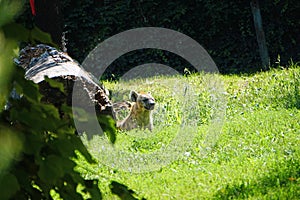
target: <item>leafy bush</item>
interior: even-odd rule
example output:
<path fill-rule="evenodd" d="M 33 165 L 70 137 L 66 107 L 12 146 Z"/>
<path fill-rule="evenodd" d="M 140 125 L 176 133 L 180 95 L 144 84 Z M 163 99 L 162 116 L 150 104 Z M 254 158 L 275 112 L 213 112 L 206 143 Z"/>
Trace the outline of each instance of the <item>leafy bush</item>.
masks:
<path fill-rule="evenodd" d="M 222 73 L 229 73 L 252 72 L 259 71 L 261 66 L 252 15 L 249 1 L 214 1 L 210 0 L 168 1 L 92 1 L 86 0 L 78 2 L 74 2 L 69 0 L 62 1 L 64 17 L 64 30 L 67 31 L 67 44 L 69 53 L 79 61 L 83 61 L 90 51 L 98 44 L 109 37 L 126 30 L 139 27 L 162 27 L 172 29 L 183 33 L 191 37 L 204 47 L 212 57 Z M 299 59 L 299 34 L 300 23 L 297 16 L 300 5 L 299 1 L 295 0 L 289 1 L 277 1 L 269 0 L 260 2 L 263 26 L 265 32 L 270 59 L 272 65 L 276 62 L 278 54 L 281 55 L 281 61 L 283 65 L 287 65 L 287 63 L 291 58 L 297 62 Z M 114 73 L 117 75 L 121 75 L 132 67 L 145 63 L 153 62 L 157 62 L 171 66 L 181 72 L 185 67 L 192 68 L 188 63 L 177 56 L 167 52 L 156 50 L 138 50 L 140 51 L 131 52 L 121 57 L 114 62 L 108 70 L 107 74 Z"/>
<path fill-rule="evenodd" d="M 1 1 L 0 12 L 4 17 L 0 24 L 0 88 L 1 92 L 0 97 L 0 184 L 1 189 L 0 199 L 55 199 L 59 198 L 68 199 L 101 199 L 102 197 L 99 187 L 99 180 L 95 179 L 84 179 L 79 173 L 74 170 L 76 164 L 73 158 L 76 157 L 75 150 L 83 154 L 89 163 L 94 162 L 81 140 L 75 133 L 75 128 L 73 120 L 71 108 L 63 104 L 58 107 L 42 102 L 42 96 L 39 90 L 39 86 L 24 78 L 24 70 L 18 67 L 13 64 L 13 58 L 18 55 L 18 49 L 19 42 L 31 40 L 31 42 L 39 41 L 51 43 L 49 35 L 42 32 L 38 29 L 34 28 L 30 31 L 21 26 L 13 22 L 13 15 L 17 14 L 22 8 L 22 4 L 17 1 Z M 113 136 L 115 129 L 112 122 L 104 119 L 106 125 L 103 131 L 109 131 Z"/>
<path fill-rule="evenodd" d="M 14 86 L 19 94 L 22 94 L 22 98 L 14 99 L 9 99 L 9 109 L 1 112 L 1 150 L 3 154 L 0 161 L 5 165 L 1 165 L 0 183 L 2 190 L 1 195 L 1 199 L 15 198 L 16 199 L 52 199 L 54 194 L 58 195 L 65 199 L 83 199 L 82 195 L 89 195 L 94 198 L 99 199 L 102 197 L 98 187 L 98 180 L 84 180 L 78 173 L 73 170 L 75 163 L 70 158 L 75 157 L 75 150 L 77 149 L 88 158 L 89 162 L 93 161 L 82 143 L 80 138 L 75 134 L 75 128 L 73 124 L 71 109 L 66 106 L 61 107 L 65 115 L 63 119 L 55 106 L 42 103 L 38 88 L 33 82 L 25 80 L 23 70 L 18 69 L 13 77 Z M 7 154 L 11 156 L 6 158 Z"/>

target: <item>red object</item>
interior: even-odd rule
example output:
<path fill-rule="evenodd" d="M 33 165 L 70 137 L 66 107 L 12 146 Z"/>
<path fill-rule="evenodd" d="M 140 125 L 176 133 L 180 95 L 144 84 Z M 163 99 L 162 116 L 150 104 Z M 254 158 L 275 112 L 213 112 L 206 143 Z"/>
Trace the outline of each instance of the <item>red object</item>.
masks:
<path fill-rule="evenodd" d="M 34 0 L 30 0 L 30 3 L 32 15 L 36 15 L 35 7 L 34 2 Z"/>

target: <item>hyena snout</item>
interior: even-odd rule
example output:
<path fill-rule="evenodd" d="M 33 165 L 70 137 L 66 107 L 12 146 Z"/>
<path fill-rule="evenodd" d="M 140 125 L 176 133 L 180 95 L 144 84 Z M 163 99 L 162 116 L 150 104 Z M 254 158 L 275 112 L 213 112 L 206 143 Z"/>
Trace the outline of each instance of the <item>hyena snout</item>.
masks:
<path fill-rule="evenodd" d="M 152 99 L 147 100 L 145 103 L 144 101 L 144 105 L 145 109 L 149 110 L 153 110 L 155 106 L 155 101 Z"/>

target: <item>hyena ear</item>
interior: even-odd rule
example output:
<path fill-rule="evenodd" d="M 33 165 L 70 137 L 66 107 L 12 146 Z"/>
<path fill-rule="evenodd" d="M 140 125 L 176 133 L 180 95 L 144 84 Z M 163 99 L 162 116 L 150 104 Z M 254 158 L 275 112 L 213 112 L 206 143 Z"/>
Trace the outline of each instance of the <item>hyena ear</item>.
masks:
<path fill-rule="evenodd" d="M 136 102 L 138 97 L 138 93 L 134 91 L 131 91 L 130 94 L 130 98 L 132 102 Z"/>

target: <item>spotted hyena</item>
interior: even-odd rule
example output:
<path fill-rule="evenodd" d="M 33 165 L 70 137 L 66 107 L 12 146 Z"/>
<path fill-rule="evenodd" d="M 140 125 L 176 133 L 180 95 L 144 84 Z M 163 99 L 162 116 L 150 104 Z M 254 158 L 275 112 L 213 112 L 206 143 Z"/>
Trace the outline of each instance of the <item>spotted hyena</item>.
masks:
<path fill-rule="evenodd" d="M 129 108 L 130 106 L 130 112 L 126 118 L 122 120 L 117 122 L 117 127 L 123 130 L 129 130 L 137 128 L 146 129 L 146 128 L 152 131 L 153 127 L 152 111 L 153 111 L 155 105 L 155 101 L 151 94 L 149 93 L 138 93 L 134 91 L 131 91 L 130 94 L 131 103 L 127 102 L 126 103 Z"/>

